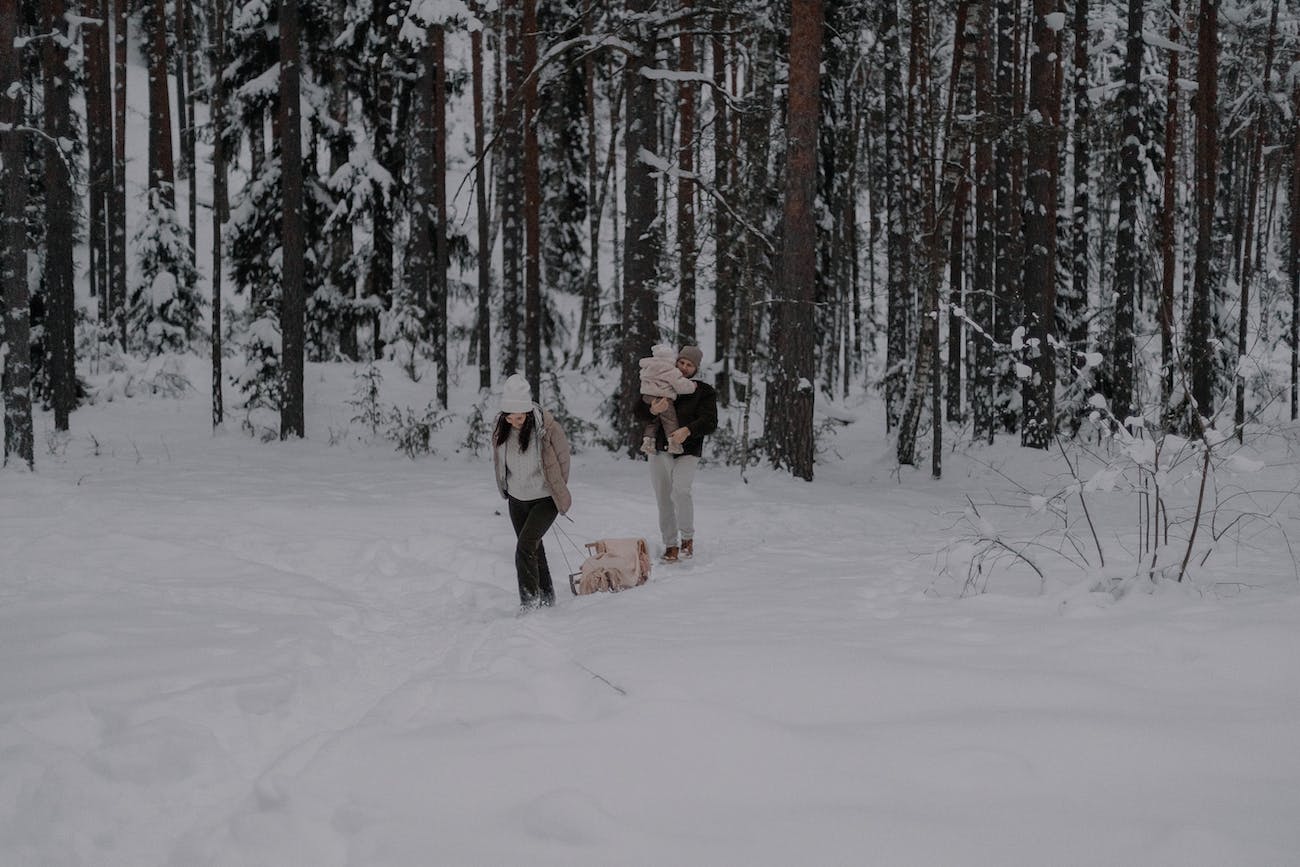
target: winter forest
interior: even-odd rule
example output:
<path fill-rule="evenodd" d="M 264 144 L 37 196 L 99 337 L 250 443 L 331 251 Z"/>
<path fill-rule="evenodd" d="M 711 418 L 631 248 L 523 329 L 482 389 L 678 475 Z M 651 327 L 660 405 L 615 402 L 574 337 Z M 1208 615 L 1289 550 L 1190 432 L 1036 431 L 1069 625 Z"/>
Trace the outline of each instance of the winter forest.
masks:
<path fill-rule="evenodd" d="M 6 3 L 3 71 L 6 456 L 33 462 L 29 398 L 51 408 L 62 431 L 86 396 L 77 368 L 91 357 L 210 352 L 213 383 L 236 383 L 235 408 L 213 386 L 213 425 L 232 412 L 272 409 L 279 437 L 302 436 L 305 361 L 395 359 L 413 380 L 428 374 L 438 409 L 447 409 L 449 375 L 477 377 L 482 388 L 519 369 L 535 387 L 557 368 L 621 370 L 606 412 L 627 418 L 637 360 L 654 341 L 706 342 L 723 404 L 742 403 L 765 420 L 762 438 L 736 431 L 735 460 L 765 459 L 813 479 L 816 395 L 879 392 L 900 464 L 941 466 L 943 433 L 987 442 L 1003 432 L 1041 450 L 1103 411 L 1109 423 L 1193 434 L 1229 418 L 1238 436 L 1249 422 L 1297 405 L 1299 96 L 1300 15 L 1291 3 L 1018 2 L 892 3 L 500 2 L 74 2 Z M 126 153 L 127 68 L 136 51 L 148 71 L 147 154 Z M 147 160 L 147 185 L 127 184 L 126 161 Z"/>
<path fill-rule="evenodd" d="M 411 867 L 435 864 L 1243 865 L 1296 863 L 1300 799 L 1300 189 L 1300 0 L 0 0 L 0 305 L 4 458 L 0 476 L 0 863 L 25 865 Z M 696 548 L 627 592 L 579 595 L 565 584 L 593 540 L 644 536 L 661 553 L 643 439 L 638 364 L 656 344 L 701 347 L 700 379 L 716 388 L 719 417 L 694 477 Z M 504 381 L 519 372 L 572 445 L 571 506 L 543 540 L 560 599 L 517 617 L 515 532 L 492 473 Z"/>

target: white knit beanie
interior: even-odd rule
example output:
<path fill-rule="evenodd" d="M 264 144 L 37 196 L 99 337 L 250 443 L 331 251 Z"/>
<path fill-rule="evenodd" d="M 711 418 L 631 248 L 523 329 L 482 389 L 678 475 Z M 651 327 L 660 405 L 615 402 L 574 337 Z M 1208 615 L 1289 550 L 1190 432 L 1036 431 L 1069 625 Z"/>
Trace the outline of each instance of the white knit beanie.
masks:
<path fill-rule="evenodd" d="M 514 413 L 530 412 L 535 408 L 530 387 L 523 376 L 516 373 L 507 378 L 503 386 L 500 405 L 500 411 L 507 414 Z"/>

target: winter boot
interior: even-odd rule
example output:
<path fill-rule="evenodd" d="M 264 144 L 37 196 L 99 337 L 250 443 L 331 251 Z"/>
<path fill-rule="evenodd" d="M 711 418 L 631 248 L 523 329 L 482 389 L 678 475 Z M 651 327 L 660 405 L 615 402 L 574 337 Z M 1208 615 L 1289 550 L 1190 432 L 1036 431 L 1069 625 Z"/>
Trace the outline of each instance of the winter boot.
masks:
<path fill-rule="evenodd" d="M 667 547 L 661 559 L 662 562 L 667 563 L 675 563 L 679 561 L 679 547 L 675 545 Z"/>
<path fill-rule="evenodd" d="M 683 558 L 693 558 L 693 539 L 685 539 L 681 541 L 680 552 L 680 556 Z"/>
<path fill-rule="evenodd" d="M 649 436 L 644 436 L 640 449 L 641 452 L 649 456 L 653 456 L 656 452 L 655 442 L 653 438 Z"/>
<path fill-rule="evenodd" d="M 683 443 L 677 441 L 669 437 L 667 450 L 670 454 L 679 455 L 684 454 L 684 448 Z"/>

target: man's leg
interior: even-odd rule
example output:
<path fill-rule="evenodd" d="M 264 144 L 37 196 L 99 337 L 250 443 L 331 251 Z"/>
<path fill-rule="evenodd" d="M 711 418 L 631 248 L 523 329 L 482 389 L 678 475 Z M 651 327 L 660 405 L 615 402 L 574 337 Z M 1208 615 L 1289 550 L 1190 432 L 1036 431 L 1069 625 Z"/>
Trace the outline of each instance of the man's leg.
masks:
<path fill-rule="evenodd" d="M 678 528 L 672 495 L 674 467 L 675 457 L 664 452 L 659 452 L 649 458 L 653 489 L 656 496 L 661 534 L 665 547 L 673 547 L 678 545 Z"/>
<path fill-rule="evenodd" d="M 683 455 L 672 460 L 673 466 L 671 474 L 671 498 L 677 525 L 682 541 L 693 540 L 694 532 L 694 517 L 692 487 L 699 459 L 692 455 Z"/>

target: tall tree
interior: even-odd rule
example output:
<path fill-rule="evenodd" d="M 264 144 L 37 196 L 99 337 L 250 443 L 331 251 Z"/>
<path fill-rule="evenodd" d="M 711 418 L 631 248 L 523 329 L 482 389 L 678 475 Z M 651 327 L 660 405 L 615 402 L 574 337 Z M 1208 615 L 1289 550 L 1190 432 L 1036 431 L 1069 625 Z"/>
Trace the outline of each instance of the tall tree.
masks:
<path fill-rule="evenodd" d="M 496 115 L 498 123 L 499 203 L 501 214 L 502 261 L 501 333 L 502 345 L 501 365 L 504 373 L 514 373 L 519 367 L 520 301 L 523 295 L 523 263 L 525 242 L 522 159 L 524 151 L 522 96 L 523 79 L 522 38 L 522 0 L 502 0 L 500 7 L 503 49 L 504 79 L 501 111 Z"/>
<path fill-rule="evenodd" d="M 445 409 L 448 404 L 448 296 L 449 292 L 448 277 L 449 258 L 448 251 L 447 178 L 447 77 L 445 43 L 445 21 L 435 23 L 431 28 L 430 36 L 432 60 L 434 64 L 432 129 L 433 135 L 433 161 L 436 166 L 432 187 L 434 225 L 432 299 L 433 333 L 432 337 L 434 360 L 438 370 L 436 387 L 438 404 Z"/>
<path fill-rule="evenodd" d="M 1111 356 L 1112 413 L 1122 422 L 1133 412 L 1134 384 L 1135 310 L 1140 270 L 1138 259 L 1138 200 L 1143 178 L 1141 104 L 1142 65 L 1144 50 L 1144 0 L 1128 0 L 1125 72 L 1120 104 L 1122 145 L 1114 291 L 1115 303 L 1114 328 Z"/>
<path fill-rule="evenodd" d="M 886 161 L 887 252 L 888 258 L 886 364 L 884 382 L 887 431 L 896 428 L 900 422 L 906 397 L 907 377 L 906 364 L 913 324 L 912 246 L 913 242 L 910 174 L 913 166 L 907 150 L 904 122 L 904 79 L 902 65 L 903 52 L 900 27 L 896 2 L 886 2 L 879 5 L 880 22 L 879 30 L 884 49 L 884 122 Z"/>
<path fill-rule="evenodd" d="M 679 172 L 677 190 L 677 233 L 679 260 L 679 301 L 677 327 L 678 339 L 684 345 L 696 344 L 696 251 L 693 173 L 694 169 L 693 155 L 695 144 L 695 87 L 691 77 L 695 72 L 695 60 L 693 24 L 693 0 L 682 0 L 684 20 L 679 37 L 678 63 L 682 76 L 678 86 L 678 130 L 677 167 Z"/>
<path fill-rule="evenodd" d="M 303 168 L 300 111 L 301 60 L 298 7 L 298 0 L 281 0 L 279 13 L 280 49 L 280 113 L 281 191 L 283 207 L 281 231 L 282 265 L 280 320 L 282 350 L 281 374 L 280 439 L 305 436 L 304 402 L 305 270 L 305 233 L 303 209 Z"/>
<path fill-rule="evenodd" d="M 978 0 L 985 4 L 984 14 L 986 25 L 976 52 L 974 75 L 976 111 L 976 134 L 974 160 L 975 211 L 975 252 L 972 277 L 971 314 L 978 332 L 970 334 L 973 345 L 973 379 L 970 391 L 975 438 L 992 443 L 995 431 L 994 412 L 994 395 L 993 308 L 996 204 L 993 171 L 993 157 L 996 128 L 993 81 L 992 30 L 986 23 L 993 20 L 994 0 Z"/>
<path fill-rule="evenodd" d="M 160 202 L 167 210 L 175 210 L 175 171 L 172 141 L 172 121 L 166 60 L 168 56 L 166 0 L 155 0 L 150 18 L 148 83 L 149 101 L 149 190 L 156 192 Z"/>
<path fill-rule="evenodd" d="M 659 339 L 657 298 L 660 237 L 654 226 L 658 216 L 658 202 L 654 170 L 646 158 L 657 151 L 658 100 L 654 80 L 644 72 L 655 67 L 656 33 L 661 21 L 652 13 L 654 0 L 629 0 L 629 54 L 625 67 L 626 128 L 624 133 L 626 218 L 624 227 L 622 337 L 620 391 L 620 414 L 627 453 L 634 456 L 642 436 L 633 414 L 634 405 L 639 399 L 639 358 Z"/>
<path fill-rule="evenodd" d="M 3 373 L 0 389 L 4 403 L 4 465 L 12 459 L 22 460 L 30 470 L 34 466 L 34 440 L 32 419 L 29 296 L 27 272 L 28 249 L 26 219 L 27 183 L 23 126 L 26 100 L 23 84 L 21 51 L 17 44 L 19 29 L 18 3 L 0 4 L 0 197 L 0 284 L 3 288 L 3 327 L 0 338 L 7 348 L 3 360 Z"/>
<path fill-rule="evenodd" d="M 1160 226 L 1161 263 L 1162 267 L 1159 315 L 1161 339 L 1161 397 L 1162 417 L 1167 418 L 1174 387 L 1173 337 L 1174 333 L 1174 287 L 1176 271 L 1176 230 L 1179 123 L 1179 95 L 1178 82 L 1181 50 L 1170 50 L 1166 82 L 1166 111 L 1164 131 L 1164 160 L 1162 184 L 1162 204 Z M 1171 44 L 1179 45 L 1182 31 L 1179 0 L 1170 0 L 1168 37 Z"/>
<path fill-rule="evenodd" d="M 1049 17 L 1058 14 L 1056 0 L 1034 0 L 1029 80 L 1028 117 L 1028 165 L 1026 189 L 1028 204 L 1025 220 L 1025 356 L 1030 375 L 1022 381 L 1023 422 L 1021 432 L 1022 446 L 1048 449 L 1055 434 L 1055 323 L 1056 319 L 1055 250 L 1057 199 L 1055 178 L 1059 149 L 1058 103 L 1059 93 L 1054 60 L 1059 50 L 1058 29 L 1054 28 Z"/>
<path fill-rule="evenodd" d="M 113 17 L 113 153 L 112 192 L 109 201 L 109 265 L 108 310 L 117 330 L 121 348 L 126 349 L 127 268 L 125 152 L 127 105 L 127 0 L 107 0 L 112 3 Z"/>
<path fill-rule="evenodd" d="M 814 352 L 815 338 L 814 307 L 816 275 L 816 218 L 814 206 L 817 172 L 819 77 L 822 50 L 823 0 L 792 0 L 789 45 L 790 64 L 788 97 L 785 201 L 783 226 L 782 277 L 774 304 L 772 327 L 773 355 L 773 377 L 767 389 L 766 411 L 769 456 L 774 465 L 787 468 L 795 476 L 812 482 L 814 459 L 813 416 L 816 375 Z"/>
<path fill-rule="evenodd" d="M 475 186 L 477 254 L 478 306 L 476 325 L 477 331 L 479 378 L 479 389 L 489 389 L 492 383 L 490 302 L 491 298 L 491 250 L 487 184 L 484 111 L 483 30 L 478 26 L 471 31 L 472 94 L 474 126 Z"/>
<path fill-rule="evenodd" d="M 994 157 L 994 174 L 997 190 L 997 229 L 995 235 L 995 338 L 1000 346 L 1010 346 L 1014 329 L 1021 324 L 1023 307 L 1021 288 L 1024 248 L 1021 217 L 1024 140 L 1018 86 L 1018 18 L 1019 0 L 997 0 L 995 84 L 999 137 Z M 1011 391 L 1017 381 L 1012 357 L 1005 356 L 1000 369 L 998 396 L 1004 428 L 1013 431 L 1018 423 L 1017 413 L 1008 406 Z"/>
<path fill-rule="evenodd" d="M 525 373 L 535 396 L 540 393 L 542 325 L 540 218 L 541 205 L 540 172 L 537 124 L 539 104 L 537 74 L 538 45 L 536 0 L 522 0 L 523 6 L 521 19 L 522 65 L 525 72 L 522 93 L 524 136 L 523 171 L 525 253 L 524 257 L 525 321 Z"/>
<path fill-rule="evenodd" d="M 1268 102 L 1267 98 L 1258 98 L 1255 102 L 1246 196 L 1245 236 L 1239 283 L 1240 293 L 1238 328 L 1237 366 L 1238 372 L 1247 359 L 1248 324 L 1250 304 L 1250 290 L 1254 267 L 1252 241 L 1260 233 L 1255 230 L 1256 213 L 1262 170 L 1262 149 L 1266 133 L 1265 112 Z M 1268 31 L 1264 49 L 1264 66 L 1262 79 L 1264 95 L 1270 91 L 1274 56 L 1274 46 L 1280 6 L 1279 0 L 1273 0 Z M 1236 376 L 1234 418 L 1238 440 L 1244 440 L 1245 408 L 1245 378 L 1240 373 Z"/>
<path fill-rule="evenodd" d="M 44 120 L 45 244 L 46 336 L 52 402 L 57 430 L 68 431 L 71 412 L 77 404 L 77 380 L 75 366 L 75 313 L 73 244 L 76 221 L 71 172 L 72 154 L 63 149 L 71 139 L 70 74 L 68 67 L 68 33 L 67 8 L 64 0 L 41 0 L 42 30 L 51 37 L 42 40 L 42 66 L 44 82 Z"/>
<path fill-rule="evenodd" d="M 227 60 L 226 47 L 227 0 L 214 0 L 211 8 L 213 37 L 211 52 L 212 69 L 210 99 L 210 110 L 212 129 L 212 173 L 213 205 L 211 210 L 212 230 L 212 250 L 211 281 L 212 301 L 211 324 L 212 411 L 213 428 L 220 426 L 224 420 L 222 307 L 223 265 L 222 257 L 223 227 L 228 211 L 228 181 L 226 147 L 226 90 L 224 73 Z"/>
<path fill-rule="evenodd" d="M 735 264 L 731 220 L 727 207 L 713 208 L 713 236 L 715 248 L 714 289 L 715 357 L 720 366 L 715 382 L 718 399 L 724 407 L 730 405 L 735 285 Z M 731 146 L 731 118 L 728 105 L 729 91 L 727 80 L 729 1 L 715 6 L 710 39 L 713 83 L 711 97 L 714 112 L 713 125 L 714 187 L 724 197 L 730 197 L 733 158 Z"/>
<path fill-rule="evenodd" d="M 1087 350 L 1088 330 L 1086 311 L 1089 293 L 1090 259 L 1090 239 L 1089 232 L 1091 180 L 1091 151 L 1090 132 L 1092 109 L 1090 90 L 1090 0 L 1074 0 L 1073 97 L 1074 101 L 1073 136 L 1073 169 L 1071 231 L 1071 290 L 1063 301 L 1062 312 L 1068 328 L 1068 342 L 1073 353 Z"/>
<path fill-rule="evenodd" d="M 1192 300 L 1188 326 L 1188 357 L 1190 369 L 1191 391 L 1195 413 L 1191 421 L 1194 430 L 1200 430 L 1200 419 L 1212 416 L 1214 411 L 1213 391 L 1215 360 L 1213 318 L 1213 300 L 1216 293 L 1216 276 L 1214 225 L 1217 204 L 1218 144 L 1218 0 L 1201 0 L 1197 23 L 1198 54 L 1197 61 L 1195 185 L 1197 228 Z"/>

